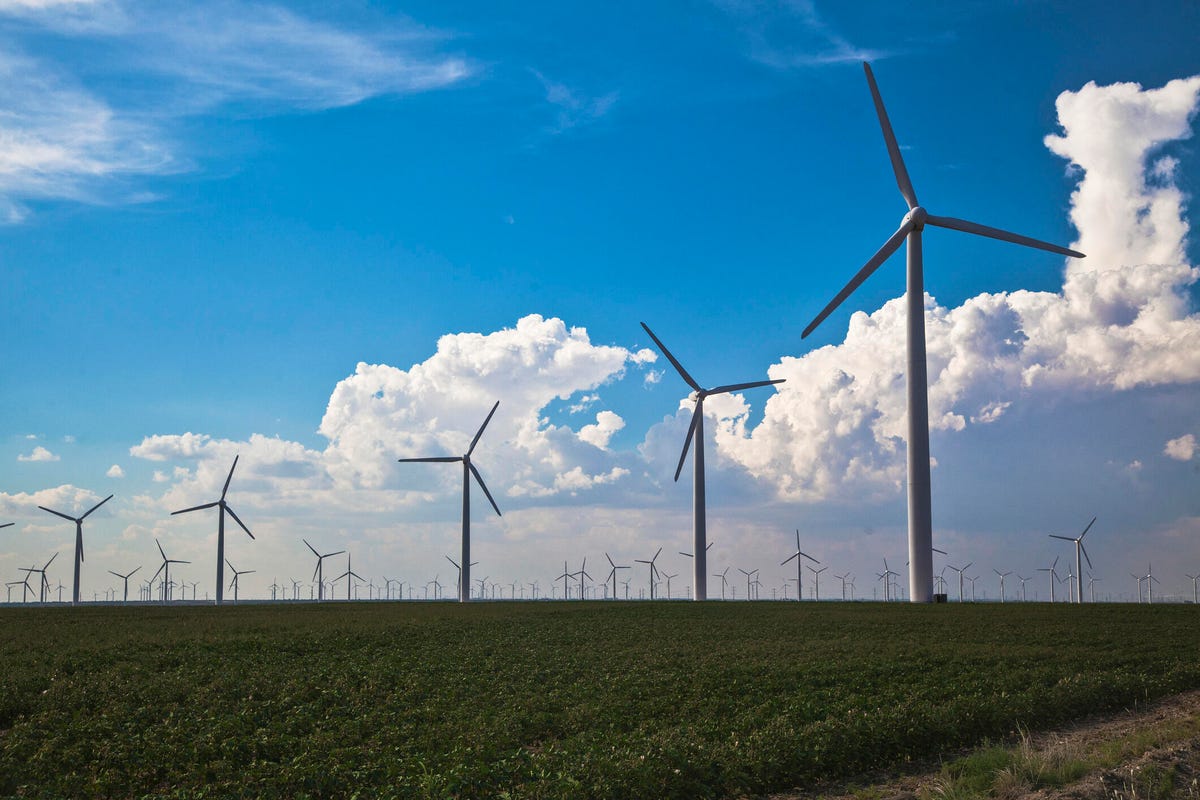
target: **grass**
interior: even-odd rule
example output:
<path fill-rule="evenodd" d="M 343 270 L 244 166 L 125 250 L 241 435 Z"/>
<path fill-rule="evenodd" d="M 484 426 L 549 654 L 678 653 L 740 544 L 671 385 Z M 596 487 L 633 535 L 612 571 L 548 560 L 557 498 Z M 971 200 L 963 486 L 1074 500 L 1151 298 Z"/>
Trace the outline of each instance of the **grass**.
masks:
<path fill-rule="evenodd" d="M 0 794 L 45 797 L 345 796 L 562 798 L 723 797 L 778 791 L 907 764 L 1085 715 L 1200 686 L 1194 641 L 1195 609 L 1186 606 L 910 605 L 905 604 L 661 603 L 342 604 L 225 607 L 0 609 Z"/>

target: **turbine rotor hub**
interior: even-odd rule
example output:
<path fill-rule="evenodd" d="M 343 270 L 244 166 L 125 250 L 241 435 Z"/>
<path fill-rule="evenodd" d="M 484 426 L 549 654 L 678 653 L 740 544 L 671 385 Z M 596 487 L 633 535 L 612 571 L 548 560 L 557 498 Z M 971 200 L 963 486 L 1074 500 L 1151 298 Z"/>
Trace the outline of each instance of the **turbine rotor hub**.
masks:
<path fill-rule="evenodd" d="M 916 206 L 909 211 L 905 216 L 902 222 L 907 223 L 911 222 L 913 226 L 914 230 L 923 230 L 928 214 L 922 206 Z"/>

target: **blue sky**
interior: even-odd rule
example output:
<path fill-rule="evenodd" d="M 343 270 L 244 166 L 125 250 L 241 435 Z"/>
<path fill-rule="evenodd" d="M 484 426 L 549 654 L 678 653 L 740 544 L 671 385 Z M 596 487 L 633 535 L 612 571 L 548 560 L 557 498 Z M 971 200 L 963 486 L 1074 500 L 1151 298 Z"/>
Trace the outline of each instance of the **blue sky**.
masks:
<path fill-rule="evenodd" d="M 206 4 L 25 0 L 0 4 L 1 128 L 0 307 L 9 330 L 0 386 L 0 512 L 19 525 L 0 533 L 0 569 L 8 576 L 70 543 L 33 498 L 78 502 L 118 494 L 96 522 L 95 570 L 153 561 L 155 535 L 211 561 L 208 524 L 161 519 L 165 511 L 205 500 L 238 451 L 257 541 L 238 553 L 260 569 L 250 591 L 261 594 L 273 573 L 308 574 L 296 530 L 323 535 L 387 569 L 427 581 L 457 546 L 455 476 L 382 469 L 387 458 L 456 447 L 496 398 L 503 404 L 479 463 L 507 516 L 478 522 L 483 571 L 514 580 L 545 576 L 561 559 L 689 549 L 689 481 L 669 482 L 686 423 L 685 386 L 662 359 L 652 363 L 638 321 L 647 321 L 703 384 L 789 377 L 788 395 L 757 390 L 721 410 L 723 433 L 709 439 L 711 531 L 722 565 L 737 558 L 773 571 L 796 526 L 835 569 L 867 576 L 882 555 L 903 560 L 904 497 L 895 472 L 893 331 L 888 302 L 904 293 L 902 261 L 891 261 L 807 341 L 798 332 L 896 227 L 903 211 L 859 64 L 871 59 L 918 194 L 931 210 L 1095 250 L 1069 292 L 1061 258 L 940 230 L 926 237 L 926 287 L 946 316 L 948 371 L 933 439 L 936 540 L 958 560 L 1029 571 L 1058 553 L 1040 538 L 1103 517 L 1092 535 L 1109 582 L 1152 558 L 1200 566 L 1196 389 L 1195 240 L 1185 232 L 1197 179 L 1192 85 L 1148 102 L 1179 130 L 1147 132 L 1143 95 L 1106 90 L 1084 102 L 1063 154 L 1049 150 L 1044 137 L 1064 134 L 1055 101 L 1088 85 L 1139 84 L 1147 93 L 1198 74 L 1195 4 L 1148 3 L 1137 16 L 1087 3 L 956 4 L 937 13 L 903 4 L 750 3 L 646 4 Z M 1006 313 L 1046 338 L 977 364 L 953 348 L 968 339 L 973 358 L 1004 338 Z M 815 445 L 806 408 L 815 403 L 844 438 Z M 852 353 L 858 391 L 820 389 Z M 873 330 L 846 340 L 852 309 L 875 312 Z M 989 305 L 978 298 L 1022 291 L 1039 296 Z M 1104 184 L 1073 203 L 1084 173 Z M 1132 155 L 1121 144 L 1145 134 L 1153 142 Z M 1128 193 L 1128 230 L 1111 223 Z M 349 381 L 360 362 L 388 367 Z"/>

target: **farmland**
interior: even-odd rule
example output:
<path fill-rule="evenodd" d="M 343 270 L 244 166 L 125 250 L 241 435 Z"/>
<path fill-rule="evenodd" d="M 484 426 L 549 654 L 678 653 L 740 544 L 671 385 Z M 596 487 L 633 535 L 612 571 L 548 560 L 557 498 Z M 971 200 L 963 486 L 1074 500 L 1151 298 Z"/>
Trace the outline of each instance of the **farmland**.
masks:
<path fill-rule="evenodd" d="M 1200 686 L 1196 608 L 1190 606 L 1009 604 L 587 603 L 544 602 L 461 605 L 436 603 L 289 604 L 230 607 L 104 607 L 0 610 L 0 794 L 35 796 L 199 796 L 592 797 L 723 797 L 777 791 L 930 757 L 975 743 Z"/>

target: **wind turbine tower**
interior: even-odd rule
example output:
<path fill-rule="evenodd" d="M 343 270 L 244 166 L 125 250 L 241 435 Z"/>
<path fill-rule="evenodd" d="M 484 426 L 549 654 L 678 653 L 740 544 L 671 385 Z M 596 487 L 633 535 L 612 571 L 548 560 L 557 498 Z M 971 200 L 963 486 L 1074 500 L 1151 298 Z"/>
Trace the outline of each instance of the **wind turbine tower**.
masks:
<path fill-rule="evenodd" d="M 922 234 L 926 224 L 1010 242 L 1067 256 L 1083 257 L 1082 253 L 1038 240 L 960 219 L 931 215 L 919 204 L 869 64 L 864 62 L 865 73 L 899 189 L 909 208 L 899 228 L 803 331 L 802 338 L 806 337 L 848 297 L 903 244 L 907 243 L 907 389 L 908 423 L 907 439 L 908 495 L 909 596 L 912 602 L 932 602 L 933 591 L 932 525 L 923 267 Z"/>
<path fill-rule="evenodd" d="M 816 559 L 800 550 L 800 541 L 799 532 L 797 528 L 796 533 L 796 551 L 781 563 L 781 566 L 785 565 L 790 561 L 795 559 L 797 563 L 797 585 L 798 601 L 803 600 L 802 591 L 802 581 L 803 563 L 802 558 L 806 558 L 817 564 L 821 563 Z"/>
<path fill-rule="evenodd" d="M 461 571 L 459 585 L 459 602 L 468 602 L 470 598 L 470 502 L 470 478 L 474 477 L 499 517 L 500 511 L 485 484 L 479 472 L 471 460 L 471 456 L 480 438 L 499 406 L 499 400 L 494 405 L 472 440 L 465 454 L 461 456 L 447 457 L 402 458 L 397 460 L 402 463 L 444 463 L 461 462 L 463 467 L 462 527 L 461 548 Z"/>
<path fill-rule="evenodd" d="M 247 527 L 229 506 L 225 500 L 232 477 L 240 456 L 236 456 L 223 487 L 220 500 L 172 512 L 172 516 L 215 507 L 219 507 L 216 576 L 216 604 L 220 605 L 223 601 L 223 571 L 226 560 L 224 554 L 225 514 L 229 514 L 251 539 L 255 538 Z"/>
<path fill-rule="evenodd" d="M 72 603 L 77 605 L 80 601 L 80 578 L 81 564 L 84 560 L 84 554 L 82 534 L 82 524 L 86 518 L 112 498 L 112 493 L 81 516 L 77 518 L 39 505 L 37 508 L 76 523 L 76 538 Z"/>
<path fill-rule="evenodd" d="M 784 379 L 769 380 L 719 386 L 709 389 L 703 389 L 643 321 L 643 328 L 688 385 L 694 390 L 695 408 L 673 480 L 678 481 L 694 437 L 696 443 L 693 456 L 694 475 L 693 492 L 693 571 L 694 601 L 703 601 L 707 599 L 707 570 L 706 518 L 704 450 L 703 403 L 708 396 L 745 390 L 784 382 Z"/>
<path fill-rule="evenodd" d="M 317 600 L 320 601 L 324 599 L 323 559 L 344 553 L 346 551 L 337 551 L 326 554 L 321 554 L 305 539 L 302 540 L 318 559 L 313 579 L 316 580 L 318 589 Z"/>

